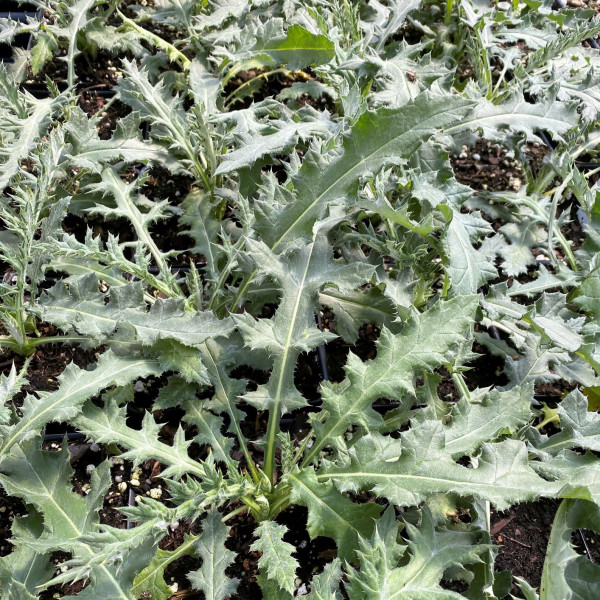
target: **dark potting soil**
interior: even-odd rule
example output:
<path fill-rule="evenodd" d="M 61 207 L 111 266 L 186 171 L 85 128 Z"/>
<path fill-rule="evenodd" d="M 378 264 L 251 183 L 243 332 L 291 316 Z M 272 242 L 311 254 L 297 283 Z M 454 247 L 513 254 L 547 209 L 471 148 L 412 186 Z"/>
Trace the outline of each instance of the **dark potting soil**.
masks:
<path fill-rule="evenodd" d="M 492 511 L 491 532 L 493 542 L 500 547 L 496 562 L 496 571 L 508 569 L 516 576 L 523 578 L 534 587 L 539 589 L 547 545 L 554 517 L 560 503 L 551 499 L 542 499 L 536 502 L 516 505 L 509 510 L 501 512 Z M 600 535 L 585 530 L 584 535 L 591 558 L 596 564 L 600 564 Z M 577 551 L 582 554 L 586 552 L 578 532 L 573 536 Z M 519 598 L 523 598 L 515 584 L 512 593 Z"/>
<path fill-rule="evenodd" d="M 130 108 L 119 100 L 115 100 L 110 103 L 111 99 L 98 94 L 93 90 L 81 92 L 78 99 L 78 104 L 89 117 L 95 116 L 99 113 L 100 118 L 97 124 L 97 129 L 99 137 L 104 140 L 110 139 L 115 130 L 118 120 L 124 117 L 131 112 Z"/>
<path fill-rule="evenodd" d="M 82 92 L 102 90 L 107 91 L 112 90 L 116 85 L 118 80 L 122 75 L 121 70 L 121 57 L 117 57 L 106 51 L 100 50 L 95 57 L 82 53 L 75 59 L 75 72 L 78 78 L 78 89 Z M 67 87 L 67 63 L 55 58 L 67 54 L 65 49 L 56 52 L 54 60 L 46 63 L 41 71 L 34 76 L 32 72 L 29 78 L 24 82 L 23 87 L 35 94 L 47 91 L 46 78 L 48 78 L 62 90 Z"/>
<path fill-rule="evenodd" d="M 16 405 L 20 405 L 24 393 L 34 393 L 38 391 L 55 391 L 58 387 L 58 377 L 64 370 L 69 363 L 74 362 L 78 367 L 84 368 L 96 361 L 102 349 L 86 350 L 77 345 L 57 344 L 44 344 L 36 349 L 30 364 L 27 375 L 28 384 L 24 385 L 20 394 L 15 397 L 14 401 Z M 13 362 L 17 371 L 23 367 L 25 357 L 13 352 L 5 350 L 0 356 L 0 372 L 8 376 Z M 60 331 L 53 325 L 46 323 L 38 323 L 37 328 L 41 338 L 60 335 Z"/>
<path fill-rule="evenodd" d="M 515 191 L 525 184 L 525 178 L 519 161 L 515 158 L 508 158 L 506 149 L 483 139 L 478 139 L 473 147 L 464 146 L 459 154 L 451 154 L 450 159 L 456 178 L 458 182 L 469 186 L 476 190 L 489 191 Z M 538 172 L 544 156 L 548 153 L 546 148 L 541 142 L 526 145 L 526 152 L 530 158 L 534 173 Z"/>

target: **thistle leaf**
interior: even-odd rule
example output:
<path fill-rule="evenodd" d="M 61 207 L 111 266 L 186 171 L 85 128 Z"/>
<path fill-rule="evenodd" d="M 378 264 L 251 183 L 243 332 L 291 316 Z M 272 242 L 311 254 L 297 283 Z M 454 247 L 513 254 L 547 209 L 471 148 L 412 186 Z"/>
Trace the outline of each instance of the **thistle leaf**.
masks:
<path fill-rule="evenodd" d="M 353 562 L 360 537 L 366 538 L 370 537 L 376 520 L 382 510 L 380 506 L 372 503 L 362 504 L 355 504 L 337 490 L 331 482 L 325 483 L 319 483 L 313 471 L 309 469 L 288 476 L 292 484 L 292 502 L 308 507 L 308 521 L 307 528 L 312 538 L 322 535 L 333 538 L 336 542 L 338 549 L 338 555 L 341 559 Z"/>
<path fill-rule="evenodd" d="M 278 582 L 279 586 L 291 595 L 294 591 L 295 572 L 299 565 L 296 559 L 291 556 L 295 549 L 291 544 L 283 541 L 283 537 L 287 531 L 287 528 L 272 521 L 264 521 L 258 527 L 256 531 L 258 538 L 249 548 L 253 551 L 263 553 L 258 562 L 259 569 L 272 581 Z"/>
<path fill-rule="evenodd" d="M 161 340 L 172 340 L 187 346 L 198 346 L 207 339 L 229 334 L 233 328 L 233 324 L 229 319 L 219 320 L 210 312 L 186 311 L 183 300 L 173 299 L 157 300 L 148 312 L 143 301 L 143 289 L 138 283 L 111 289 L 109 303 L 105 302 L 106 294 L 98 289 L 97 275 L 89 274 L 68 285 L 59 282 L 41 298 L 38 310 L 41 317 L 67 331 L 72 331 L 89 336 L 98 343 L 125 338 L 149 346 Z"/>
<path fill-rule="evenodd" d="M 197 553 L 203 561 L 201 568 L 189 573 L 188 578 L 193 587 L 203 592 L 207 600 L 224 600 L 236 592 L 239 580 L 235 578 L 230 578 L 225 575 L 225 571 L 233 562 L 235 553 L 225 547 L 225 543 L 229 537 L 229 528 L 221 520 L 221 514 L 215 509 L 211 509 L 204 521 L 203 533 L 195 543 L 195 548 Z"/>
<path fill-rule="evenodd" d="M 305 456 L 304 465 L 313 460 L 321 449 L 343 434 L 351 424 L 362 424 L 368 427 L 379 427 L 383 419 L 369 407 L 378 397 L 400 398 L 403 393 L 414 393 L 413 377 L 421 370 L 432 370 L 445 362 L 454 348 L 463 341 L 477 303 L 476 296 L 458 296 L 452 300 L 439 302 L 422 315 L 414 310 L 400 333 L 393 335 L 384 328 L 378 343 L 378 354 L 376 359 L 365 364 L 351 353 L 345 368 L 348 377 L 339 384 L 322 384 L 323 406 L 327 413 L 323 421 L 314 423 L 316 438 L 314 444 Z"/>
<path fill-rule="evenodd" d="M 90 370 L 83 370 L 71 363 L 59 378 L 60 387 L 57 391 L 49 393 L 39 393 L 40 398 L 28 394 L 23 402 L 22 416 L 18 422 L 12 425 L 1 425 L 0 432 L 3 441 L 0 450 L 0 459 L 6 456 L 15 444 L 19 444 L 32 437 L 39 436 L 44 425 L 52 421 L 70 421 L 78 415 L 84 402 L 104 389 L 112 385 L 123 386 L 137 378 L 161 374 L 157 361 L 146 359 L 117 357 L 109 350 L 101 356 L 97 364 Z"/>
<path fill-rule="evenodd" d="M 399 109 L 381 109 L 375 112 L 365 112 L 352 128 L 351 134 L 345 139 L 341 156 L 329 164 L 324 170 L 312 160 L 306 159 L 298 173 L 293 179 L 295 200 L 274 216 L 268 226 L 259 228 L 263 240 L 275 251 L 302 235 L 308 234 L 328 203 L 343 199 L 357 189 L 359 178 L 367 173 L 377 171 L 390 162 L 396 163 L 403 158 L 409 158 L 421 145 L 440 129 L 460 121 L 469 111 L 472 105 L 469 101 L 453 96 L 437 96 L 425 92 L 417 101 L 410 103 Z"/>
<path fill-rule="evenodd" d="M 142 430 L 133 429 L 126 425 L 126 411 L 124 407 L 120 407 L 113 401 L 108 401 L 106 406 L 102 409 L 90 403 L 85 405 L 81 414 L 76 417 L 73 422 L 78 429 L 92 439 L 99 443 L 115 443 L 129 449 L 120 456 L 125 459 L 130 459 L 139 464 L 145 460 L 156 459 L 169 467 L 161 473 L 163 477 L 171 477 L 178 478 L 186 474 L 194 474 L 201 478 L 206 474 L 202 464 L 190 458 L 188 454 L 188 448 L 191 442 L 186 441 L 182 429 L 178 430 L 174 438 L 172 447 L 159 440 L 161 426 L 156 423 L 150 413 L 145 413 Z"/>
<path fill-rule="evenodd" d="M 186 535 L 182 543 L 178 546 L 176 550 L 168 551 L 158 549 L 154 557 L 147 567 L 136 576 L 132 590 L 132 594 L 137 598 L 142 597 L 144 593 L 149 594 L 153 600 L 168 600 L 172 595 L 172 590 L 165 581 L 164 576 L 164 572 L 168 565 L 181 557 L 194 554 L 198 536 Z"/>
<path fill-rule="evenodd" d="M 35 441 L 22 445 L 15 445 L 2 462 L 0 480 L 10 494 L 20 497 L 34 505 L 44 519 L 44 531 L 36 538 L 29 537 L 15 540 L 18 548 L 23 543 L 33 552 L 42 554 L 57 550 L 71 552 L 73 556 L 71 563 L 75 566 L 84 565 L 83 572 L 78 568 L 67 571 L 53 581 L 72 581 L 82 578 L 91 578 L 92 583 L 82 594 L 82 598 L 133 599 L 131 591 L 135 574 L 151 557 L 154 540 L 143 530 L 120 530 L 121 539 L 109 548 L 96 546 L 103 538 L 98 532 L 99 519 L 98 513 L 110 483 L 110 471 L 107 462 L 96 468 L 92 477 L 92 492 L 86 497 L 80 496 L 71 490 L 70 478 L 73 472 L 69 464 L 69 453 L 65 444 L 60 452 L 46 452 L 36 448 Z M 141 532 L 141 537 L 133 549 L 129 547 L 129 542 L 140 537 Z M 104 553 L 103 560 L 98 560 L 99 550 Z M 47 586 L 52 583 L 46 579 L 43 585 Z"/>
<path fill-rule="evenodd" d="M 398 506 L 407 506 L 422 503 L 430 494 L 443 493 L 456 493 L 487 500 L 502 510 L 517 502 L 530 501 L 540 496 L 554 497 L 562 487 L 560 482 L 547 481 L 538 476 L 528 463 L 527 449 L 524 443 L 516 440 L 508 440 L 491 444 L 484 444 L 476 468 L 468 468 L 455 463 L 445 445 L 443 427 L 439 422 L 428 421 L 411 430 L 399 440 L 394 440 L 375 434 L 364 435 L 350 450 L 350 465 L 332 465 L 324 468 L 316 475 L 319 482 L 333 481 L 341 491 L 357 491 L 373 486 L 372 491 L 378 497 L 383 497 Z"/>
<path fill-rule="evenodd" d="M 410 557 L 408 563 L 401 567 L 397 566 L 399 559 L 406 550 L 397 543 L 399 525 L 395 520 L 394 510 L 389 509 L 376 524 L 375 530 L 370 540 L 360 539 L 360 572 L 349 567 L 348 574 L 349 584 L 347 588 L 350 600 L 378 600 L 382 598 L 398 600 L 416 600 L 433 598 L 441 600 L 451 600 L 463 598 L 461 594 L 442 589 L 439 584 L 446 569 L 452 565 L 461 564 L 469 564 L 481 562 L 480 555 L 489 548 L 484 544 L 474 545 L 477 534 L 448 530 L 436 531 L 429 509 L 422 510 L 420 529 L 406 522 L 406 528 L 409 538 Z"/>
<path fill-rule="evenodd" d="M 312 65 L 318 65 L 328 62 L 334 55 L 334 43 L 324 35 L 316 35 L 308 31 L 300 25 L 296 24 L 289 27 L 284 38 L 277 37 L 258 41 L 252 50 L 258 55 L 265 54 L 277 64 L 286 64 L 290 70 L 297 70 Z"/>

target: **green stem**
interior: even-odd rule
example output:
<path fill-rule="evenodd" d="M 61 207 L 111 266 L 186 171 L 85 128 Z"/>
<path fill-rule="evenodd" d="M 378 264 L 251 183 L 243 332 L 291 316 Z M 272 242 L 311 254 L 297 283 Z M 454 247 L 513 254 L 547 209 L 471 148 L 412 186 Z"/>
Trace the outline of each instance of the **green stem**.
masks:
<path fill-rule="evenodd" d="M 270 505 L 269 519 L 275 519 L 279 513 L 286 509 L 286 508 L 291 505 L 289 491 L 285 496 L 277 500 Z"/>
<path fill-rule="evenodd" d="M 452 16 L 453 6 L 454 3 L 453 0 L 446 0 L 446 7 L 445 14 L 444 23 L 447 27 L 450 24 Z"/>
<path fill-rule="evenodd" d="M 223 104 L 227 107 L 231 100 L 238 94 L 240 90 L 250 85 L 254 82 L 261 79 L 267 79 L 269 76 L 281 73 L 291 74 L 292 72 L 287 69 L 283 68 L 279 68 L 267 72 L 261 73 L 255 76 L 244 82 L 226 97 Z"/>
<path fill-rule="evenodd" d="M 244 496 L 239 499 L 246 504 L 252 512 L 255 517 L 260 520 L 262 514 L 262 510 L 259 504 L 257 503 L 251 498 L 247 496 Z"/>
<path fill-rule="evenodd" d="M 559 199 L 572 178 L 572 173 L 570 173 L 564 180 L 554 193 L 547 225 L 548 233 L 547 247 L 551 258 L 556 267 L 558 264 L 558 260 L 554 253 L 553 244 L 553 234 L 555 229 L 559 229 L 555 225 L 557 208 Z M 565 249 L 567 253 L 571 264 L 576 263 L 570 247 L 567 242 Z"/>
<path fill-rule="evenodd" d="M 36 347 L 45 344 L 70 342 L 71 343 L 81 343 L 90 341 L 90 338 L 82 336 L 56 336 L 33 338 L 24 337 L 25 341 L 24 343 L 20 343 L 10 336 L 0 336 L 0 348 L 8 348 L 22 355 L 29 356 L 33 353 Z"/>
<path fill-rule="evenodd" d="M 468 401 L 470 401 L 470 393 L 462 376 L 461 372 L 452 372 L 452 377 L 453 381 L 458 389 L 460 395 Z"/>
<path fill-rule="evenodd" d="M 236 509 L 229 513 L 221 519 L 221 523 L 225 523 L 232 518 L 237 515 L 243 512 L 245 512 L 249 510 L 249 506 L 247 504 Z"/>
<path fill-rule="evenodd" d="M 147 41 L 161 50 L 165 51 L 172 62 L 177 62 L 185 72 L 191 68 L 191 62 L 184 54 L 171 44 L 157 35 L 141 27 L 134 21 L 125 16 L 121 11 L 117 9 L 117 13 L 125 25 L 136 32 Z"/>

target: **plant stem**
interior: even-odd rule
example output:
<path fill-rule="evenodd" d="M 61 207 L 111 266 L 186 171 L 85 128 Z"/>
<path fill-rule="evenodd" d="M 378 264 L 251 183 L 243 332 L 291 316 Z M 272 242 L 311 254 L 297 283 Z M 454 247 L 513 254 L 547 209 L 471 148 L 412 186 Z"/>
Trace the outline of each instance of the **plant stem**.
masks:
<path fill-rule="evenodd" d="M 558 266 L 559 262 L 554 252 L 553 245 L 553 234 L 555 229 L 559 229 L 555 225 L 557 208 L 559 199 L 572 178 L 572 172 L 563 181 L 563 182 L 554 193 L 547 225 L 548 233 L 547 247 L 551 259 L 556 266 Z M 574 256 L 567 240 L 565 240 L 566 244 L 564 247 L 570 262 L 576 271 L 576 264 Z"/>
<path fill-rule="evenodd" d="M 225 523 L 232 518 L 240 513 L 248 511 L 250 509 L 248 505 L 244 505 L 244 506 L 239 507 L 226 515 L 221 520 L 222 523 Z"/>
<path fill-rule="evenodd" d="M 456 371 L 452 373 L 452 379 L 458 389 L 459 393 L 463 397 L 468 401 L 470 401 L 470 393 L 463 378 L 461 373 Z"/>
<path fill-rule="evenodd" d="M 454 4 L 453 0 L 446 0 L 446 5 L 444 23 L 447 27 L 450 23 L 452 18 L 453 4 Z"/>
<path fill-rule="evenodd" d="M 293 73 L 287 69 L 283 68 L 279 68 L 267 72 L 261 73 L 251 78 L 244 82 L 239 86 L 225 98 L 224 103 L 225 106 L 228 106 L 231 100 L 238 94 L 240 90 L 250 85 L 254 82 L 261 79 L 265 79 L 272 75 L 280 73 L 291 74 Z"/>
<path fill-rule="evenodd" d="M 190 70 L 191 61 L 180 51 L 174 46 L 157 35 L 147 30 L 140 26 L 134 21 L 125 16 L 121 11 L 117 9 L 117 13 L 125 25 L 131 28 L 147 41 L 161 50 L 165 51 L 170 60 L 178 63 L 184 71 Z"/>

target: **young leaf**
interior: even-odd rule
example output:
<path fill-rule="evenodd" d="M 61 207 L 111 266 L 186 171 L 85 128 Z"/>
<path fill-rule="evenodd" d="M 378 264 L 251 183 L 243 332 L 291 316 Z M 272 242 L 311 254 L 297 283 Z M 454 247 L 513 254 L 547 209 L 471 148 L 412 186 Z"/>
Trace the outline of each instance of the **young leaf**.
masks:
<path fill-rule="evenodd" d="M 338 587 L 342 576 L 341 563 L 340 559 L 336 558 L 332 562 L 327 564 L 321 574 L 314 576 L 311 582 L 311 592 L 306 596 L 306 600 L 341 600 L 341 595 Z"/>
<path fill-rule="evenodd" d="M 155 458 L 169 467 L 162 472 L 162 477 L 170 477 L 179 478 L 185 474 L 194 474 L 201 478 L 206 474 L 202 464 L 189 457 L 188 448 L 191 443 L 186 441 L 183 430 L 179 429 L 174 437 L 172 447 L 158 440 L 161 426 L 156 423 L 150 412 L 145 414 L 141 431 L 134 429 L 126 425 L 126 411 L 124 407 L 120 407 L 113 401 L 107 401 L 107 405 L 102 409 L 90 403 L 86 404 L 81 413 L 72 421 L 79 430 L 99 443 L 116 443 L 129 449 L 120 456 L 138 463 Z"/>
<path fill-rule="evenodd" d="M 267 350 L 274 358 L 272 373 L 267 384 L 244 396 L 245 400 L 263 410 L 267 408 L 270 412 L 266 436 L 265 472 L 271 478 L 274 466 L 275 441 L 279 427 L 280 416 L 307 403 L 294 385 L 293 374 L 301 351 L 309 351 L 333 336 L 319 330 L 315 324 L 314 305 L 321 287 L 326 283 L 335 281 L 339 289 L 343 291 L 357 287 L 366 282 L 372 276 L 372 267 L 362 263 L 344 264 L 333 260 L 325 235 L 317 232 L 312 242 L 294 253 L 286 260 L 278 260 L 264 244 L 248 241 L 251 250 L 250 257 L 261 271 L 278 280 L 282 290 L 282 300 L 273 318 L 256 321 L 248 314 L 233 317 L 249 348 Z"/>
<path fill-rule="evenodd" d="M 186 535 L 182 543 L 174 551 L 157 550 L 156 554 L 147 567 L 136 576 L 132 590 L 132 594 L 137 598 L 142 597 L 149 594 L 153 600 L 168 600 L 172 595 L 172 590 L 165 581 L 164 576 L 165 569 L 173 562 L 181 557 L 195 553 L 195 545 L 199 536 Z"/>
<path fill-rule="evenodd" d="M 258 526 L 256 533 L 259 539 L 250 546 L 250 550 L 263 553 L 258 562 L 260 571 L 266 574 L 269 580 L 278 582 L 279 586 L 291 594 L 295 591 L 295 572 L 299 565 L 296 559 L 291 556 L 296 548 L 282 539 L 288 528 L 271 521 L 265 521 Z"/>
<path fill-rule="evenodd" d="M 537 430 L 529 429 L 528 436 L 535 448 L 555 456 L 565 449 L 576 449 L 600 451 L 600 415 L 596 412 L 589 412 L 588 407 L 588 401 L 579 390 L 573 390 L 558 405 L 557 413 L 559 420 L 560 431 L 549 436 L 539 434 Z"/>
<path fill-rule="evenodd" d="M 194 588 L 203 591 L 206 600 L 224 600 L 236 592 L 240 580 L 226 576 L 225 571 L 233 562 L 235 553 L 225 547 L 225 543 L 229 537 L 229 528 L 221 520 L 221 514 L 215 509 L 211 509 L 204 521 L 203 531 L 200 537 L 195 543 L 196 551 L 203 561 L 200 569 L 189 573 L 188 578 Z"/>

